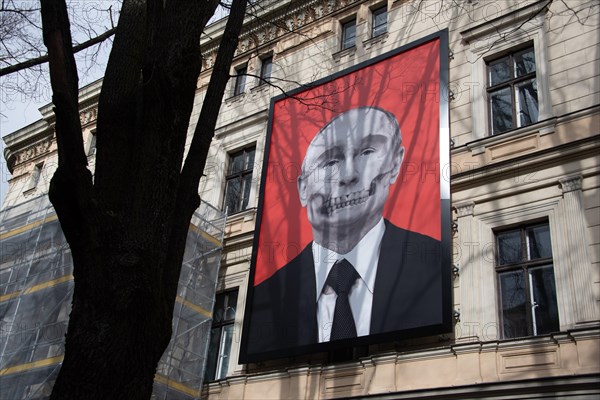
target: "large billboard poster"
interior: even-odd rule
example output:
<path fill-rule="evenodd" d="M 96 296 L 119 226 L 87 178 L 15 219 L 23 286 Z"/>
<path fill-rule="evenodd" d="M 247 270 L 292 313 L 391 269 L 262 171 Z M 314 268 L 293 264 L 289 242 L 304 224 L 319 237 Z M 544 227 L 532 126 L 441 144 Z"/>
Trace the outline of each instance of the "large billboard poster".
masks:
<path fill-rule="evenodd" d="M 240 362 L 245 363 L 275 358 L 451 331 L 449 183 L 443 172 L 448 165 L 449 147 L 447 90 L 448 56 L 447 32 L 443 31 L 336 74 L 306 88 L 272 99 L 242 340 Z"/>

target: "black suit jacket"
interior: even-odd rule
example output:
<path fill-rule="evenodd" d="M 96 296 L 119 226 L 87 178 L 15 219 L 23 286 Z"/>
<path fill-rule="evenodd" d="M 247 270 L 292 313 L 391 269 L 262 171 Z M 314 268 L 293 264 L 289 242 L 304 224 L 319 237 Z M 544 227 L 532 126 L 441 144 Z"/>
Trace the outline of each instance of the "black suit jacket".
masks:
<path fill-rule="evenodd" d="M 370 333 L 375 334 L 435 325 L 442 323 L 442 289 L 441 242 L 426 236 L 399 228 L 385 220 L 385 231 L 382 241 L 374 289 Z M 254 288 L 251 316 L 247 346 L 247 355 L 293 348 L 318 343 L 316 289 L 316 281 L 311 242 L 299 255 L 269 278 Z"/>

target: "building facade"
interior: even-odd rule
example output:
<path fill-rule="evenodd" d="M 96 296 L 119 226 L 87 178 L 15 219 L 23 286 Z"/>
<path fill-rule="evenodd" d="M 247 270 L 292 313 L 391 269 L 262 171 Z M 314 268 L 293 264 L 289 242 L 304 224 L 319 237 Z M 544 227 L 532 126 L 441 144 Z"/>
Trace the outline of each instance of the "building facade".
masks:
<path fill-rule="evenodd" d="M 276 399 L 369 397 L 408 398 L 598 397 L 600 390 L 600 151 L 600 7 L 596 1 L 534 0 L 530 1 L 424 0 L 300 0 L 263 3 L 249 14 L 231 69 L 231 82 L 223 104 L 199 191 L 201 198 L 228 213 L 202 397 L 210 399 Z M 309 354 L 251 364 L 238 364 L 269 120 L 270 99 L 374 58 L 442 30 L 447 30 L 449 41 L 448 99 L 450 164 L 442 167 L 441 179 L 450 180 L 452 207 L 452 333 L 376 344 L 342 362 L 334 362 L 328 353 Z M 4 207 L 19 203 L 33 192 L 47 190 L 39 176 L 50 175 L 54 141 L 36 133 L 40 122 L 5 138 L 8 162 L 13 175 Z M 203 48 L 203 66 L 189 132 L 193 133 L 225 22 L 220 20 L 207 28 Z M 86 90 L 81 94 L 86 148 L 92 160 L 94 107 L 86 108 Z"/>

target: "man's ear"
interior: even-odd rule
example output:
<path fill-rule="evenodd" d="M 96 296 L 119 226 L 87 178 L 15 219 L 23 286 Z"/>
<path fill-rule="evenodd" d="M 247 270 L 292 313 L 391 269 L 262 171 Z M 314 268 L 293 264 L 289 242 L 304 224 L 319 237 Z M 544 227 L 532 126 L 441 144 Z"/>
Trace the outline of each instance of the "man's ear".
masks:
<path fill-rule="evenodd" d="M 307 203 L 306 188 L 306 183 L 304 178 L 300 175 L 297 180 L 298 190 L 300 200 L 302 207 L 306 207 Z"/>
<path fill-rule="evenodd" d="M 399 174 L 399 173 L 402 163 L 404 155 L 404 147 L 401 146 L 399 150 L 398 154 L 393 160 L 393 164 L 394 162 L 392 169 L 390 173 L 390 185 L 395 183 L 396 180 Z"/>

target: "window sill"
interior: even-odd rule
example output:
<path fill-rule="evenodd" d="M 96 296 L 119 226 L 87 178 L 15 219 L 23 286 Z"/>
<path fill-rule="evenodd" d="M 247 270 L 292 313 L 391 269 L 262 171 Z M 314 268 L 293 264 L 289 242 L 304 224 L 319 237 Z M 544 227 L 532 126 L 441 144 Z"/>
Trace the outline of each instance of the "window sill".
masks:
<path fill-rule="evenodd" d="M 331 55 L 334 61 L 339 62 L 343 56 L 353 56 L 356 52 L 356 46 L 353 46 L 346 49 L 340 51 Z"/>
<path fill-rule="evenodd" d="M 250 89 L 250 93 L 254 95 L 255 94 L 266 92 L 268 92 L 271 85 L 270 83 L 261 83 L 261 84 L 254 87 Z"/>
<path fill-rule="evenodd" d="M 507 142 L 533 135 L 542 136 L 553 133 L 556 122 L 556 118 L 551 118 L 546 120 L 499 134 L 486 137 L 472 142 L 466 143 L 466 148 L 474 155 L 482 154 L 490 147 L 503 144 Z"/>
<path fill-rule="evenodd" d="M 225 98 L 225 103 L 228 105 L 238 102 L 239 102 L 243 101 L 247 93 L 243 92 L 242 93 L 235 95 L 232 96 L 226 99 Z"/>
<path fill-rule="evenodd" d="M 385 32 L 383 33 L 378 35 L 364 41 L 363 40 L 363 45 L 366 50 L 370 49 L 373 45 L 380 44 L 382 44 L 386 42 L 389 36 L 389 32 Z"/>
<path fill-rule="evenodd" d="M 254 232 L 255 221 L 257 209 L 255 208 L 248 208 L 248 209 L 231 214 L 227 216 L 224 239 L 230 241 L 234 237 L 250 232 Z"/>

